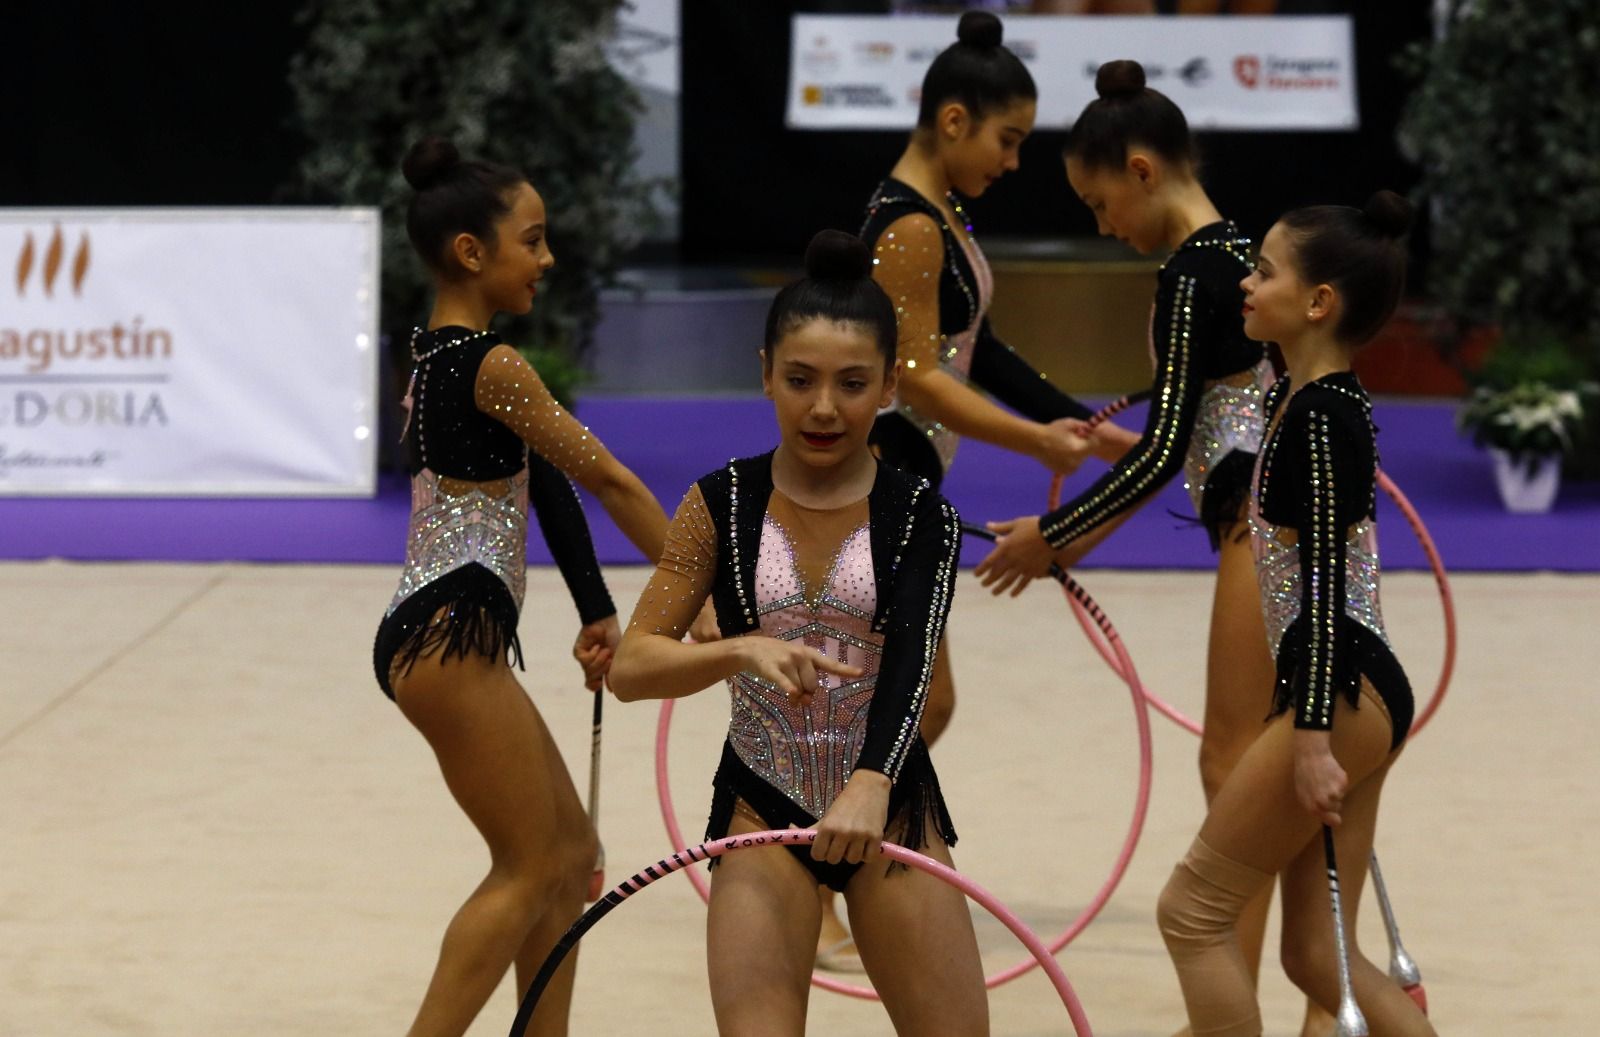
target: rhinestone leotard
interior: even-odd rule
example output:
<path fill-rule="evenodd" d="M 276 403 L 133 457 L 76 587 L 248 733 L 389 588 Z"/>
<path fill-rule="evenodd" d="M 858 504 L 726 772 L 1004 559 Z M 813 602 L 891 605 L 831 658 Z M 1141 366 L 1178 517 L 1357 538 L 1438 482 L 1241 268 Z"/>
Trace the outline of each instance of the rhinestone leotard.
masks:
<path fill-rule="evenodd" d="M 1360 678 L 1366 675 L 1390 712 L 1396 748 L 1407 734 L 1414 706 L 1408 681 L 1393 652 L 1381 612 L 1375 502 L 1377 455 L 1370 401 L 1353 373 L 1344 372 L 1319 378 L 1294 394 L 1286 378 L 1268 392 L 1265 408 L 1270 428 L 1258 459 L 1250 517 L 1258 580 L 1270 647 L 1277 661 L 1276 713 L 1293 709 L 1295 726 L 1317 731 L 1331 728 L 1336 695 L 1358 704 Z"/>

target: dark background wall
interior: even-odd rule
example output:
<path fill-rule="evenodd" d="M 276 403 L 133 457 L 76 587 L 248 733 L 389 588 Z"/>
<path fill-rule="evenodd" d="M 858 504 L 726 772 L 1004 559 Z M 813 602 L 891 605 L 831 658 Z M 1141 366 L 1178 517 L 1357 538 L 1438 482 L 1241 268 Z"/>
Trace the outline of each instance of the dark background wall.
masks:
<path fill-rule="evenodd" d="M 130 5 L 25 2 L 0 5 L 0 37 L 8 43 L 0 71 L 0 205 L 257 205 L 280 201 L 301 147 L 290 125 L 292 100 L 284 78 L 301 33 L 291 3 Z M 827 0 L 691 0 L 683 5 L 683 258 L 693 261 L 791 261 L 819 226 L 857 227 L 866 197 L 905 144 L 902 133 L 789 131 L 784 127 L 783 108 L 791 13 L 824 7 Z M 1258 234 L 1283 209 L 1310 201 L 1359 201 L 1379 185 L 1407 189 L 1415 179 L 1395 145 L 1394 126 L 1406 90 L 1392 59 L 1403 46 L 1431 31 L 1426 3 L 1355 4 L 1361 129 L 1351 133 L 1206 134 L 1202 137 L 1206 181 L 1221 209 Z M 1058 157 L 1061 134 L 1042 131 L 1026 142 L 1021 170 L 997 184 L 974 208 L 984 234 L 1052 236 L 1093 233 L 1092 220 L 1067 190 Z"/>
<path fill-rule="evenodd" d="M 299 40 L 291 3 L 91 3 L 10 0 L 0 4 L 0 38 L 6 46 L 0 69 L 0 205 L 251 205 L 272 203 L 292 170 L 300 144 L 286 124 L 292 107 L 285 71 Z"/>

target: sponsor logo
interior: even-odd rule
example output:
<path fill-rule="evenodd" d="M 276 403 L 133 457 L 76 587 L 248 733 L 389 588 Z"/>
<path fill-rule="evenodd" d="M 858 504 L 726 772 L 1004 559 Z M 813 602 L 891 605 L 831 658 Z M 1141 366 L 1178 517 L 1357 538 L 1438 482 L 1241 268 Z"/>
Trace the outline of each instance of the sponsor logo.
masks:
<path fill-rule="evenodd" d="M 810 107 L 841 108 L 895 108 L 894 98 L 883 85 L 875 83 L 855 83 L 822 85 L 808 84 L 802 87 L 801 95 L 802 103 Z"/>
<path fill-rule="evenodd" d="M 43 390 L 25 389 L 0 397 L 0 428 L 35 428 L 48 424 L 70 427 L 108 427 L 131 428 L 168 425 L 169 421 L 165 405 L 160 393 L 109 388 L 100 390 L 84 389 Z"/>
<path fill-rule="evenodd" d="M 799 53 L 798 60 L 800 67 L 814 75 L 826 75 L 837 71 L 841 63 L 841 55 L 832 47 L 830 38 L 822 34 L 813 38 Z"/>
<path fill-rule="evenodd" d="M 65 256 L 65 239 L 60 225 L 56 224 L 47 244 L 42 250 L 37 249 L 33 232 L 28 232 L 18 253 L 15 268 L 15 286 L 18 297 L 26 297 L 30 284 L 36 284 L 45 297 L 52 297 L 63 268 Z M 73 295 L 79 295 L 90 266 L 91 249 L 88 231 L 83 231 L 75 250 L 70 271 L 69 282 Z"/>
<path fill-rule="evenodd" d="M 1240 55 L 1235 57 L 1233 64 L 1235 78 L 1247 89 L 1273 91 L 1328 91 L 1341 89 L 1344 84 L 1341 62 L 1334 58 Z"/>
<path fill-rule="evenodd" d="M 1177 76 L 1186 84 L 1192 87 L 1200 86 L 1211 78 L 1212 74 L 1207 61 L 1204 57 L 1195 57 L 1177 68 Z"/>
<path fill-rule="evenodd" d="M 71 235 L 57 223 L 47 234 L 26 230 L 15 256 L 14 289 L 19 300 L 33 300 L 35 313 L 53 315 L 26 327 L 0 322 L 0 431 L 56 428 L 130 429 L 164 427 L 171 423 L 161 387 L 170 379 L 164 369 L 174 352 L 174 335 L 168 328 L 149 325 L 142 315 L 108 320 L 98 312 L 83 320 L 94 252 L 87 229 Z M 13 471 L 53 468 L 102 468 L 108 453 L 68 454 L 0 442 L 0 477 Z"/>
<path fill-rule="evenodd" d="M 876 65 L 886 64 L 892 61 L 897 47 L 892 42 L 882 41 L 867 41 L 854 44 L 853 50 L 860 63 Z"/>
<path fill-rule="evenodd" d="M 1233 62 L 1233 68 L 1236 79 L 1247 89 L 1255 89 L 1260 85 L 1261 59 L 1255 55 L 1238 55 Z"/>

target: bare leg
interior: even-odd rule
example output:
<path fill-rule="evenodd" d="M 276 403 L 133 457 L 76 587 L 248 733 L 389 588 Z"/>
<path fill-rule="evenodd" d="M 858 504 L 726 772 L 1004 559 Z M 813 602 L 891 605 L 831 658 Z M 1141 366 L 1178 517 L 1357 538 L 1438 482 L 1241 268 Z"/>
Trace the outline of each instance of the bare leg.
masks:
<path fill-rule="evenodd" d="M 1199 756 L 1202 785 L 1208 807 L 1250 744 L 1262 733 L 1271 704 L 1276 670 L 1268 645 L 1250 544 L 1242 521 L 1222 536 L 1208 642 L 1204 720 Z M 1238 922 L 1239 945 L 1253 979 L 1258 975 L 1271 899 L 1270 885 L 1248 905 Z"/>
<path fill-rule="evenodd" d="M 577 863 L 569 860 L 559 896 L 536 922 L 515 957 L 516 987 L 519 998 L 524 994 L 557 941 L 583 911 L 588 885 L 587 877 L 579 889 L 573 884 L 577 871 Z M 598 850 L 597 841 L 585 808 L 580 805 L 557 746 L 542 719 L 528 699 L 528 708 L 534 712 L 542 739 L 550 759 L 558 761 L 565 805 L 562 824 L 569 826 L 561 831 L 576 833 L 573 840 L 581 854 L 587 854 L 592 864 Z M 580 945 L 572 948 L 545 988 L 540 1005 L 553 999 L 552 1003 L 570 1005 Z M 560 1030 L 540 1029 L 552 1024 L 551 1017 L 535 1018 L 524 1032 L 530 1037 L 566 1033 L 566 1012 L 562 1012 Z"/>
<path fill-rule="evenodd" d="M 489 846 L 491 870 L 455 915 L 447 929 L 433 976 L 409 1033 L 415 1037 L 463 1034 L 534 930 L 560 932 L 578 916 L 595 850 L 595 839 L 563 763 L 540 716 L 504 662 L 471 656 L 441 664 L 436 657 L 420 659 L 409 675 L 396 683 L 397 704 L 434 750 L 448 788 Z M 526 1032 L 544 1037 L 565 1035 L 571 992 L 571 969 L 552 986 Z"/>
<path fill-rule="evenodd" d="M 942 638 L 936 655 L 919 731 L 930 748 L 948 726 L 955 707 L 955 695 L 948 632 Z M 862 969 L 858 950 L 854 947 L 850 932 L 838 917 L 835 893 L 827 887 L 820 887 L 819 892 L 822 915 L 817 947 L 818 965 L 831 971 L 854 972 Z"/>
<path fill-rule="evenodd" d="M 819 919 L 816 879 L 786 849 L 771 846 L 722 857 L 713 873 L 708 920 L 707 953 L 712 1000 L 719 1033 L 723 1037 L 804 1037 L 808 991 Z M 762 830 L 751 819 L 736 811 L 728 831 L 732 835 Z"/>
<path fill-rule="evenodd" d="M 1265 875 L 1279 874 L 1310 852 L 1320 831 L 1317 820 L 1298 805 L 1293 786 L 1293 724 L 1287 715 L 1275 719 L 1245 754 L 1219 792 L 1197 840 L 1235 868 Z M 1184 992 L 1196 1034 L 1217 1020 L 1229 1020 L 1210 1033 L 1251 1033 L 1245 1020 L 1255 1005 L 1254 984 L 1237 955 L 1236 936 L 1227 920 L 1206 919 L 1205 909 L 1212 905 L 1195 898 L 1206 891 L 1186 873 L 1187 863 L 1177 869 L 1161 900 L 1162 931 L 1180 964 L 1180 981 L 1188 980 Z M 1377 794 L 1388 765 L 1389 725 L 1387 716 L 1369 698 L 1361 710 L 1352 709 L 1341 699 L 1336 705 L 1332 750 L 1349 777 L 1351 792 L 1346 796 L 1347 820 L 1340 832 L 1353 831 L 1375 819 Z M 1292 920 L 1286 915 L 1286 933 L 1310 917 L 1300 903 Z M 1206 982 L 1197 986 L 1195 960 L 1204 957 Z M 1199 917 L 1212 931 L 1198 933 L 1188 924 Z M 1347 853 L 1358 853 L 1359 836 Z M 1370 847 L 1370 826 L 1364 839 Z"/>
<path fill-rule="evenodd" d="M 898 1034 L 920 1037 L 986 1037 L 989 1033 L 988 1006 L 980 955 L 964 895 L 924 872 L 896 868 L 889 872 L 883 860 L 863 867 L 851 880 L 845 894 L 862 959 Z M 949 849 L 934 834 L 922 853 L 946 864 L 952 864 Z M 933 833 L 931 820 L 925 828 Z"/>

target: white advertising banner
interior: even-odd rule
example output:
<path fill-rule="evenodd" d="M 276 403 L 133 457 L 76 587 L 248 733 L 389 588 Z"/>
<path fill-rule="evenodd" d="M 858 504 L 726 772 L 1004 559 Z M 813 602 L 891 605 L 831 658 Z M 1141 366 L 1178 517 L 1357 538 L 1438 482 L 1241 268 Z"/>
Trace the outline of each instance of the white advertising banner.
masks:
<path fill-rule="evenodd" d="M 1094 78 L 1099 65 L 1111 59 L 1137 59 L 1145 67 L 1149 85 L 1170 96 L 1195 128 L 1226 130 L 1349 130 L 1358 127 L 1352 20 L 1347 16 L 1086 16 L 1016 15 L 1005 17 L 1005 42 L 1026 64 L 1039 87 L 1038 128 L 1067 128 L 1095 95 Z M 798 15 L 793 19 L 787 121 L 792 128 L 906 130 L 916 123 L 922 78 L 933 59 L 955 39 L 957 16 Z"/>
<path fill-rule="evenodd" d="M 370 495 L 375 491 L 379 218 L 377 209 L 0 209 L 0 297 L 0 495 Z"/>

